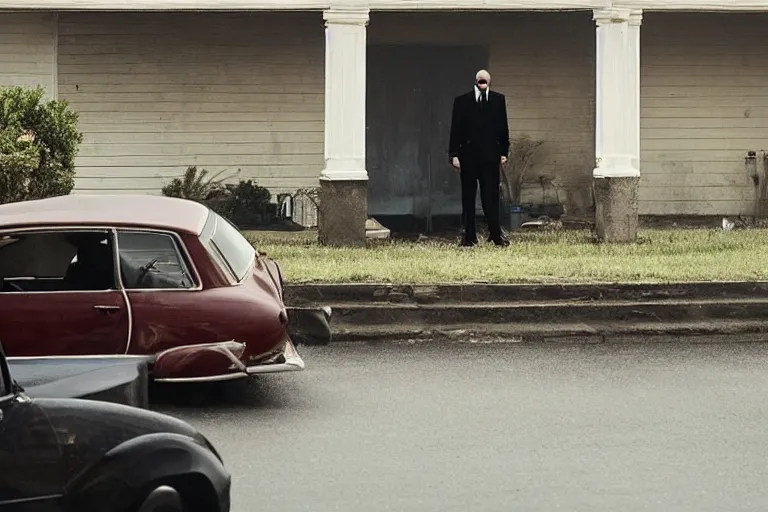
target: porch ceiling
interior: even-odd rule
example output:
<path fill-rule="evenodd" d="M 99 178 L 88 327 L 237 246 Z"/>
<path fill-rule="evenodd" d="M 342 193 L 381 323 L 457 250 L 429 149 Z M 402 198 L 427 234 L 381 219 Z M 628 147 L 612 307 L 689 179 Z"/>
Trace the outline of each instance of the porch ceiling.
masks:
<path fill-rule="evenodd" d="M 203 10 L 220 11 L 243 10 L 323 10 L 331 7 L 348 8 L 369 8 L 373 10 L 557 10 L 623 8 L 654 10 L 746 11 L 768 11 L 768 1 L 764 0 L 0 0 L 0 10 L 43 10 L 58 11 L 81 10 L 116 11 L 175 10 Z"/>

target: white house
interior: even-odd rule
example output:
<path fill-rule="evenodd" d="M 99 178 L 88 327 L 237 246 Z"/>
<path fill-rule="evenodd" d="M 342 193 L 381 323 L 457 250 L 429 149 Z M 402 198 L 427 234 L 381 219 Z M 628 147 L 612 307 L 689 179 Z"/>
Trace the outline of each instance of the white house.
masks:
<path fill-rule="evenodd" d="M 743 163 L 748 151 L 757 151 L 759 173 L 768 141 L 768 0 L 12 0 L 0 0 L 0 85 L 44 85 L 50 96 L 67 100 L 80 114 L 85 138 L 78 161 L 77 192 L 158 192 L 162 185 L 190 165 L 235 170 L 278 193 L 317 185 L 319 180 L 352 184 L 370 181 L 369 210 L 377 215 L 458 212 L 457 185 L 448 165 L 443 134 L 452 96 L 469 89 L 476 69 L 487 66 L 493 77 L 492 88 L 507 94 L 511 133 L 527 133 L 546 140 L 545 160 L 537 171 L 554 177 L 570 212 L 589 211 L 593 176 L 626 177 L 640 174 L 639 213 L 649 215 L 752 214 L 758 190 Z M 535 186 L 528 193 L 534 201 L 542 191 Z M 412 165 L 429 170 L 411 173 Z"/>

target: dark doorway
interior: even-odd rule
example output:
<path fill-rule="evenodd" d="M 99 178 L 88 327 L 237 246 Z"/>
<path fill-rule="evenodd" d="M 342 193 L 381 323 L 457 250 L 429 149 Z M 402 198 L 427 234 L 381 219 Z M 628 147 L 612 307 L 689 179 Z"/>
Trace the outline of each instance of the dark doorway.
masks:
<path fill-rule="evenodd" d="M 370 216 L 390 219 L 399 225 L 412 224 L 415 229 L 429 231 L 439 219 L 459 218 L 461 210 L 459 177 L 449 164 L 447 151 L 453 100 L 457 95 L 471 90 L 475 73 L 488 65 L 488 49 L 484 47 L 413 45 L 370 45 L 368 51 L 367 102 L 367 168 L 369 175 L 368 207 Z"/>

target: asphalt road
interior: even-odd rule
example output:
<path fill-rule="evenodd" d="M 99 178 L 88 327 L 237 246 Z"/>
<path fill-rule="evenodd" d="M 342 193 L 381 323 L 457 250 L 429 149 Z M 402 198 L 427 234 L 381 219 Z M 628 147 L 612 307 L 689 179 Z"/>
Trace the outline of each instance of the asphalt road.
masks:
<path fill-rule="evenodd" d="M 244 387 L 163 391 L 155 408 L 183 418 L 200 428 L 217 445 L 234 476 L 233 512 L 278 511 L 401 511 L 620 511 L 760 511 L 768 509 L 768 345 L 732 345 L 522 346 L 509 344 L 393 345 L 340 344 L 327 347 L 300 347 L 308 368 L 302 373 L 265 376 Z"/>

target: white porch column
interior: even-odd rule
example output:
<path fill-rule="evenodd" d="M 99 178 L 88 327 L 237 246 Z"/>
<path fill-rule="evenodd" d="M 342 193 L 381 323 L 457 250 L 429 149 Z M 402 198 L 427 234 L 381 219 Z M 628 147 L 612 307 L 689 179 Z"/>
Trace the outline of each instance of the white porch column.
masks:
<path fill-rule="evenodd" d="M 367 217 L 366 122 L 366 68 L 368 9 L 348 8 L 342 9 L 332 8 L 324 12 L 325 26 L 325 166 L 320 177 L 321 192 L 318 224 L 320 242 L 336 245 L 359 245 L 365 243 L 365 225 Z"/>
<path fill-rule="evenodd" d="M 631 131 L 633 131 L 633 142 L 632 151 L 634 168 L 640 173 L 640 142 L 641 138 L 640 133 L 641 118 L 640 101 L 641 94 L 640 83 L 640 62 L 641 40 L 642 10 L 632 10 L 628 21 L 629 29 L 629 41 L 630 51 L 634 59 L 628 67 L 629 74 L 633 76 L 634 86 L 636 93 L 632 95 L 633 105 L 633 112 L 630 118 L 632 121 L 629 125 Z"/>
<path fill-rule="evenodd" d="M 635 240 L 638 224 L 638 210 L 640 130 L 640 32 L 641 12 L 627 9 L 606 9 L 593 11 L 597 27 L 596 104 L 596 167 L 593 172 L 593 188 L 595 197 L 597 236 L 606 241 L 627 242 Z"/>

